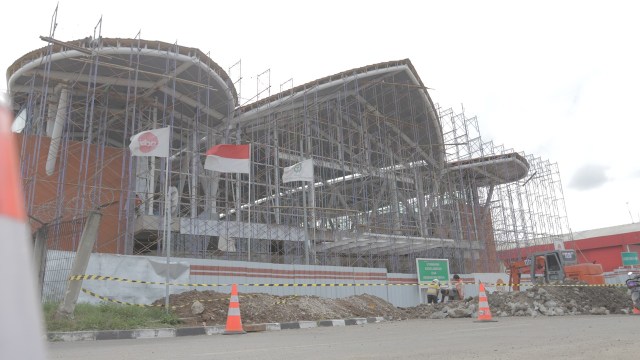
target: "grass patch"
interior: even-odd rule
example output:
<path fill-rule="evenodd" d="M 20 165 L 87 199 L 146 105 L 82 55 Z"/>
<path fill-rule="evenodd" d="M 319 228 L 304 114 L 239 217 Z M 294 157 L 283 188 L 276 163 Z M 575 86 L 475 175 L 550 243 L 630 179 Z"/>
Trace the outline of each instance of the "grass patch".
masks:
<path fill-rule="evenodd" d="M 46 323 L 47 331 L 75 331 L 98 330 L 123 330 L 164 327 L 173 327 L 181 322 L 176 315 L 172 313 L 167 314 L 164 309 L 160 308 L 130 306 L 115 304 L 102 304 L 98 305 L 88 304 L 77 304 L 73 319 L 55 319 L 55 315 L 58 303 L 48 303 L 44 305 L 44 314 Z"/>

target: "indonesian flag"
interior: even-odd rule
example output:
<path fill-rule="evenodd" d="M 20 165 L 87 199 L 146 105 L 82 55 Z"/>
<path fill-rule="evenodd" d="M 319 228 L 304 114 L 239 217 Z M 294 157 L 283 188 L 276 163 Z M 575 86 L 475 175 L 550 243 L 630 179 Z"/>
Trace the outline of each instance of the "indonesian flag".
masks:
<path fill-rule="evenodd" d="M 170 127 L 163 128 L 145 131 L 137 134 L 131 137 L 131 142 L 129 146 L 132 156 L 145 156 L 168 157 L 170 148 Z"/>
<path fill-rule="evenodd" d="M 11 132 L 13 118 L 6 94 L 0 93 L 0 228 L 3 248 L 0 252 L 0 274 L 4 274 L 3 285 L 5 290 L 0 298 L 0 354 L 3 359 L 46 359 L 43 337 L 42 309 L 36 288 L 30 229 L 27 220 L 21 183 L 16 140 Z"/>
<path fill-rule="evenodd" d="M 241 145 L 221 144 L 219 145 L 215 145 L 206 152 L 206 158 L 204 168 L 215 171 L 229 173 L 250 173 L 250 144 Z"/>
<path fill-rule="evenodd" d="M 301 162 L 295 164 L 289 167 L 285 167 L 283 174 L 282 181 L 284 183 L 296 181 L 308 181 L 312 182 L 314 180 L 313 167 L 313 163 L 312 159 L 308 159 Z"/>

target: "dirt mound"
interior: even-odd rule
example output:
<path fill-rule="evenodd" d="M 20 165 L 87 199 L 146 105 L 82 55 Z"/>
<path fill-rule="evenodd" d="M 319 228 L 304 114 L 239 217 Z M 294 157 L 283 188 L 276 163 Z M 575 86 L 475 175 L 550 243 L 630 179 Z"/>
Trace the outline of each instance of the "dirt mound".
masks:
<path fill-rule="evenodd" d="M 398 308 L 378 297 L 366 294 L 337 299 L 324 298 L 315 296 L 277 296 L 266 294 L 240 294 L 240 306 L 243 323 L 249 324 L 262 323 L 274 323 L 298 321 L 311 321 L 360 317 L 382 316 L 389 320 L 418 319 L 436 319 L 470 317 L 476 317 L 478 298 L 435 304 L 424 304 L 407 308 Z M 550 316 L 592 314 L 628 314 L 631 310 L 631 300 L 624 287 L 545 286 L 532 288 L 519 292 L 497 292 L 488 295 L 488 300 L 493 316 Z M 183 321 L 183 326 L 222 325 L 226 323 L 229 301 L 229 294 L 212 291 L 194 291 L 170 295 L 170 304 L 176 307 L 175 311 Z M 164 304 L 164 299 L 159 299 L 153 304 L 158 305 Z"/>
<path fill-rule="evenodd" d="M 496 292 L 487 296 L 492 312 L 499 316 L 531 316 L 544 315 L 551 316 L 589 314 L 618 314 L 629 313 L 631 306 L 630 297 L 627 293 L 626 288 L 618 287 L 591 287 L 579 286 L 575 287 L 565 286 L 547 286 L 543 287 L 534 287 L 525 291 L 504 293 Z"/>
<path fill-rule="evenodd" d="M 337 299 L 332 299 L 313 296 L 278 296 L 256 293 L 240 295 L 240 304 L 242 320 L 246 324 L 261 323 L 302 321 L 306 320 L 311 321 L 360 317 L 383 316 L 388 319 L 399 319 L 404 318 L 403 311 L 395 307 L 390 303 L 380 298 L 366 294 Z M 222 325 L 226 323 L 229 301 L 229 294 L 212 291 L 194 291 L 170 295 L 170 304 L 176 307 L 175 311 L 186 326 L 203 325 Z M 153 303 L 159 305 L 164 304 L 164 299 L 159 299 Z M 193 304 L 199 302 L 203 307 Z"/>

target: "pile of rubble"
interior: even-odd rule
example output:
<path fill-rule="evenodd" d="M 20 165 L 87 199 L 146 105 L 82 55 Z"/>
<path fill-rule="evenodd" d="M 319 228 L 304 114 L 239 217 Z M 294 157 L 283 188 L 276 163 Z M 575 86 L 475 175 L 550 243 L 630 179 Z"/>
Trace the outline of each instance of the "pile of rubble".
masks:
<path fill-rule="evenodd" d="M 252 294 L 239 294 L 242 320 L 246 324 L 259 323 L 273 323 L 309 320 L 341 319 L 345 318 L 383 316 L 389 320 L 406 319 L 403 310 L 378 297 L 366 294 L 337 299 L 324 298 L 315 296 L 276 296 L 267 294 L 256 293 Z M 227 317 L 230 295 L 213 291 L 194 291 L 170 295 L 170 304 L 175 307 L 175 311 L 186 326 L 203 325 L 216 325 L 225 324 Z M 164 299 L 159 299 L 153 304 L 158 305 L 164 304 Z"/>
<path fill-rule="evenodd" d="M 257 293 L 240 295 L 241 312 L 243 323 L 274 323 L 307 320 L 319 320 L 361 317 L 382 316 L 389 320 L 420 319 L 434 319 L 476 317 L 478 297 L 438 304 L 423 304 L 413 307 L 399 308 L 378 297 L 366 294 L 337 299 L 332 299 L 313 296 L 278 296 Z M 631 311 L 631 300 L 625 289 L 618 287 L 590 287 L 547 286 L 531 288 L 525 291 L 515 292 L 497 292 L 488 295 L 488 300 L 493 316 L 538 316 L 626 314 Z M 171 295 L 170 302 L 185 326 L 206 325 L 220 325 L 226 322 L 229 300 L 229 294 L 212 291 L 194 291 Z M 155 304 L 164 304 L 164 299 L 158 299 Z"/>
<path fill-rule="evenodd" d="M 534 287 L 526 291 L 503 293 L 497 292 L 489 295 L 488 299 L 492 312 L 498 316 L 534 316 L 541 315 L 552 316 L 593 314 L 591 315 L 628 314 L 631 310 L 631 300 L 625 288 L 619 287 L 550 286 L 548 287 Z"/>

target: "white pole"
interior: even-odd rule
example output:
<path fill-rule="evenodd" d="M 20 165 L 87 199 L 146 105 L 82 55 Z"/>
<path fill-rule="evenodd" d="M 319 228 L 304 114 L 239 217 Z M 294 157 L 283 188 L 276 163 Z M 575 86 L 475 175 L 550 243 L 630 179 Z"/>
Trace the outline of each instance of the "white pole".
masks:
<path fill-rule="evenodd" d="M 165 183 L 165 192 L 164 196 L 165 202 L 165 232 L 164 230 L 165 242 L 164 240 L 166 255 L 166 263 L 165 286 L 165 309 L 167 313 L 169 312 L 170 278 L 170 268 L 171 246 L 171 237 L 170 233 L 171 227 L 170 199 L 168 198 L 169 192 L 169 184 L 169 159 L 167 156 L 166 160 Z"/>
<path fill-rule="evenodd" d="M 310 243 L 308 231 L 307 210 L 307 199 L 306 192 L 307 194 L 306 184 L 308 184 L 304 180 L 302 189 L 303 193 L 303 218 L 304 216 L 303 222 L 304 230 L 303 228 L 304 234 L 304 246 L 305 264 L 308 265 L 310 264 L 310 255 L 309 257 L 310 249 Z"/>
<path fill-rule="evenodd" d="M 146 157 L 144 161 L 151 162 L 151 166 L 148 177 L 149 181 L 148 180 L 147 196 L 143 205 L 147 207 L 147 214 L 153 217 L 154 213 L 153 211 L 154 205 L 155 179 L 155 172 L 156 168 L 155 164 L 155 157 Z M 153 122 L 153 129 L 157 129 L 157 111 L 158 105 L 156 97 L 154 100 L 154 107 L 152 112 Z"/>
<path fill-rule="evenodd" d="M 309 243 L 310 252 L 313 256 L 313 261 L 314 265 L 317 264 L 317 259 L 315 250 L 316 238 L 316 229 L 317 225 L 315 199 L 315 182 L 313 179 L 310 183 L 310 193 L 311 211 L 311 215 L 313 230 L 313 237 L 312 242 Z"/>
<path fill-rule="evenodd" d="M 249 179 L 248 201 L 248 224 L 249 228 L 248 243 L 248 260 L 250 263 L 251 259 L 251 240 L 252 236 L 251 217 L 251 166 L 250 164 Z M 251 158 L 251 151 L 250 153 L 250 160 Z"/>

